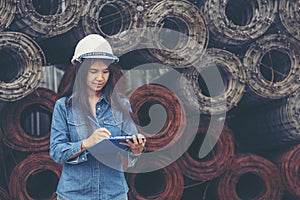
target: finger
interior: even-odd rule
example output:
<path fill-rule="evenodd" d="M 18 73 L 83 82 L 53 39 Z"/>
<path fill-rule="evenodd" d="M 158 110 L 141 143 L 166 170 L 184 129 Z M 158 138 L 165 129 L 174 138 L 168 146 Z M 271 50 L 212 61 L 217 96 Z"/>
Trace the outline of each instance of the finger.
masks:
<path fill-rule="evenodd" d="M 144 143 L 143 140 L 144 136 L 142 134 L 138 134 L 138 142 L 139 144 L 143 144 Z"/>
<path fill-rule="evenodd" d="M 135 135 L 132 135 L 133 142 L 134 144 L 138 144 L 138 143 L 137 139 Z"/>
<path fill-rule="evenodd" d="M 104 128 L 99 128 L 98 130 L 105 133 L 109 136 L 111 135 L 110 131 L 108 129 Z"/>

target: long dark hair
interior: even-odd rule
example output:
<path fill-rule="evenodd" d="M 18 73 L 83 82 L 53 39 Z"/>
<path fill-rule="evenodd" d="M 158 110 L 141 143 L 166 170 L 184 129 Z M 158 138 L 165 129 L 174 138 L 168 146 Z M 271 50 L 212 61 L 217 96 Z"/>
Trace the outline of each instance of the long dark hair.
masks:
<path fill-rule="evenodd" d="M 59 94 L 66 97 L 66 105 L 70 106 L 74 103 L 78 103 L 84 120 L 88 127 L 90 131 L 93 131 L 91 122 L 88 116 L 93 117 L 92 110 L 88 98 L 86 81 L 89 68 L 97 59 L 84 59 L 82 63 L 77 62 L 68 69 L 65 74 L 59 87 Z M 125 105 L 122 104 L 120 99 L 124 96 L 125 92 L 125 87 L 118 87 L 118 92 L 113 95 L 114 90 L 117 83 L 120 79 L 122 77 L 123 73 L 121 69 L 117 63 L 113 63 L 108 66 L 109 72 L 109 79 L 104 87 L 101 91 L 101 93 L 105 93 L 106 97 L 110 104 L 115 106 L 124 113 L 127 114 L 129 110 L 126 110 Z M 117 85 L 125 86 L 125 82 Z M 65 77 L 69 80 L 64 80 Z M 64 88 L 62 85 L 63 82 Z"/>

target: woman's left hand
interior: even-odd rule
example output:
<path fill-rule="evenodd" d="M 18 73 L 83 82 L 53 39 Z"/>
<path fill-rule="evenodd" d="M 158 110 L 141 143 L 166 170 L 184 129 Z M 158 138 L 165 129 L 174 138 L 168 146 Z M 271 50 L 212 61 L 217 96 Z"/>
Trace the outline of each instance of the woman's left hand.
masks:
<path fill-rule="evenodd" d="M 143 152 L 145 146 L 146 140 L 146 139 L 142 134 L 138 134 L 136 138 L 136 135 L 132 135 L 132 140 L 134 141 L 128 140 L 127 139 L 127 143 L 122 143 L 125 145 L 129 147 L 130 147 L 132 153 L 135 154 L 139 154 Z"/>

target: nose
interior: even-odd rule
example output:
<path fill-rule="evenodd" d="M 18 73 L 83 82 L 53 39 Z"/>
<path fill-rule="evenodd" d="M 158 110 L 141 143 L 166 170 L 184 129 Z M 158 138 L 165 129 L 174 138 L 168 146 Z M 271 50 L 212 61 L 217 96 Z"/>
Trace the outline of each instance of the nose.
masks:
<path fill-rule="evenodd" d="M 96 80 L 99 81 L 103 80 L 104 79 L 103 74 L 104 73 L 100 73 L 96 76 Z"/>

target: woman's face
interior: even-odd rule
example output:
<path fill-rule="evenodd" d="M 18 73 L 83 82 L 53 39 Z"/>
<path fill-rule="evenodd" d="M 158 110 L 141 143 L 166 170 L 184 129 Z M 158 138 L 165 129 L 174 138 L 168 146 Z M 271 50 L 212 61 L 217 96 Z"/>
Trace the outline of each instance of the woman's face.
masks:
<path fill-rule="evenodd" d="M 109 72 L 108 65 L 101 60 L 100 59 L 96 59 L 92 64 L 89 69 L 87 75 L 87 79 L 88 93 L 92 95 L 95 95 L 95 92 L 97 92 L 101 91 L 106 84 L 109 78 Z"/>

